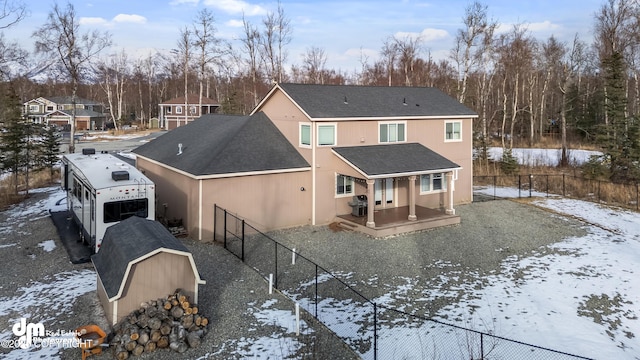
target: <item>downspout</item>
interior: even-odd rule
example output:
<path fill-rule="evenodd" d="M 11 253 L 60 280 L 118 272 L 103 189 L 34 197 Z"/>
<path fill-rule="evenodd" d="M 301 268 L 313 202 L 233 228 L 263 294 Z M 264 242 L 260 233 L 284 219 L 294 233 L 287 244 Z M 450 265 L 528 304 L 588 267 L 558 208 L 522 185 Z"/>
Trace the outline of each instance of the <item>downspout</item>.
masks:
<path fill-rule="evenodd" d="M 312 121 L 312 145 L 311 143 L 312 149 L 312 207 L 312 225 L 316 225 L 316 142 L 317 144 L 316 134 L 317 132 L 315 128 L 316 124 Z"/>
<path fill-rule="evenodd" d="M 203 190 L 202 192 L 203 185 L 203 181 L 201 178 L 199 181 L 199 197 L 198 222 L 199 222 L 198 227 L 198 240 L 202 240 L 202 236 L 203 216 Z"/>

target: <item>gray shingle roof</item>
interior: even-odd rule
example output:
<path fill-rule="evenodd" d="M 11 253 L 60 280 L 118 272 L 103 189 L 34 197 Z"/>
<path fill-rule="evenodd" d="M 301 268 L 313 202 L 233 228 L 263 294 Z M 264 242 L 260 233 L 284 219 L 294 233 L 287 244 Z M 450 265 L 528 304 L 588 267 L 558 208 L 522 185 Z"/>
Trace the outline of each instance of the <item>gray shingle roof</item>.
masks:
<path fill-rule="evenodd" d="M 197 176 L 305 168 L 310 166 L 307 162 L 263 112 L 248 116 L 226 115 L 213 114 L 205 115 L 188 124 L 172 130 L 152 141 L 137 148 L 132 152 Z M 182 144 L 182 153 L 178 155 L 178 144 Z"/>
<path fill-rule="evenodd" d="M 72 96 L 52 96 L 50 97 L 43 97 L 46 99 L 54 103 L 63 105 L 72 104 Z M 84 98 L 78 97 L 76 97 L 76 104 L 93 105 L 99 105 L 100 103 L 95 101 Z"/>
<path fill-rule="evenodd" d="M 382 175 L 393 175 L 397 176 L 431 172 L 439 170 L 454 169 L 460 168 L 460 166 L 419 143 L 402 143 L 400 144 L 394 144 L 363 146 L 341 147 L 336 147 L 331 149 L 336 153 L 358 169 L 369 178 L 382 177 Z"/>
<path fill-rule="evenodd" d="M 124 279 L 127 267 L 129 263 L 149 253 L 162 248 L 174 250 L 189 254 L 189 250 L 162 225 L 158 222 L 139 217 L 133 216 L 107 228 L 100 250 L 91 257 L 94 266 L 110 299 L 117 295 Z"/>
<path fill-rule="evenodd" d="M 338 85 L 286 84 L 279 84 L 282 89 L 312 118 L 354 118 L 373 117 L 377 118 L 392 117 L 420 117 L 443 116 L 455 116 L 474 117 L 478 115 L 473 111 L 438 89 L 425 87 L 394 87 Z"/>

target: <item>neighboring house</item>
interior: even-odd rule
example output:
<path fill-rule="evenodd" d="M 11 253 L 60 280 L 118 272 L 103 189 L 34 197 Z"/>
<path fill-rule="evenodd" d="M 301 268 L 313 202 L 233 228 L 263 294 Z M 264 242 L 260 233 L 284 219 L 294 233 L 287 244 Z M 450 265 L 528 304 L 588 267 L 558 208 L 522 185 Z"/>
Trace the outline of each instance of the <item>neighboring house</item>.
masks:
<path fill-rule="evenodd" d="M 199 95 L 195 94 L 188 94 L 186 101 L 184 96 L 171 99 L 159 104 L 159 117 L 160 127 L 169 130 L 173 129 L 186 124 L 204 115 L 215 113 L 220 106 L 215 100 L 209 98 L 203 97 L 201 107 L 200 105 Z"/>
<path fill-rule="evenodd" d="M 189 125 L 172 131 L 136 149 L 137 165 L 156 183 L 160 215 L 170 218 L 181 218 L 194 239 L 206 240 L 213 238 L 213 205 L 217 204 L 265 231 L 301 225 L 324 225 L 337 222 L 375 236 L 383 236 L 460 222 L 453 206 L 472 202 L 472 122 L 477 114 L 435 88 L 279 84 L 274 86 L 250 116 L 205 116 Z"/>
<path fill-rule="evenodd" d="M 23 113 L 36 124 L 54 125 L 62 128 L 70 126 L 72 119 L 72 114 L 73 104 L 71 96 L 60 96 L 56 97 L 41 97 L 24 102 Z M 76 98 L 76 130 L 91 130 L 103 128 L 106 121 L 106 117 L 103 105 L 91 100 L 80 98 Z"/>

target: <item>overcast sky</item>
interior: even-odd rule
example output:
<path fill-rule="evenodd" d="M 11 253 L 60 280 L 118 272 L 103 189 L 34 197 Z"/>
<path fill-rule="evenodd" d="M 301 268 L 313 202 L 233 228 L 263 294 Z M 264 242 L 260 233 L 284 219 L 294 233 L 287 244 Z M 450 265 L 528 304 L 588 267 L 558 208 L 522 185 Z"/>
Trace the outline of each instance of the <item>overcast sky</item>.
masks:
<path fill-rule="evenodd" d="M 332 0 L 324 1 L 280 0 L 285 13 L 290 20 L 293 33 L 288 49 L 288 63 L 300 64 L 302 54 L 312 46 L 324 49 L 328 59 L 326 67 L 351 72 L 360 69 L 360 60 L 362 53 L 372 62 L 377 59 L 383 40 L 392 35 L 403 37 L 422 35 L 424 58 L 429 52 L 435 60 L 447 57 L 455 38 L 456 31 L 462 27 L 462 17 L 471 0 L 370 0 L 366 1 Z M 153 50 L 167 52 L 176 47 L 180 29 L 192 24 L 199 10 L 207 7 L 214 13 L 218 36 L 230 40 L 236 48 L 240 48 L 239 38 L 242 34 L 242 16 L 255 25 L 261 25 L 261 20 L 267 13 L 276 11 L 278 1 L 228 0 L 72 0 L 83 30 L 94 29 L 108 30 L 113 35 L 114 45 L 133 54 L 146 55 Z M 500 24 L 500 30 L 510 29 L 515 24 L 526 24 L 532 35 L 542 40 L 547 39 L 551 34 L 564 41 L 570 41 L 577 32 L 583 41 L 591 44 L 594 14 L 606 0 L 539 0 L 535 1 L 485 0 L 480 3 L 487 5 L 489 15 Z M 27 0 L 27 5 L 30 9 L 31 15 L 17 26 L 4 31 L 6 38 L 20 41 L 26 49 L 33 50 L 32 32 L 45 22 L 54 2 L 49 0 Z M 60 6 L 65 6 L 67 1 L 59 1 Z"/>

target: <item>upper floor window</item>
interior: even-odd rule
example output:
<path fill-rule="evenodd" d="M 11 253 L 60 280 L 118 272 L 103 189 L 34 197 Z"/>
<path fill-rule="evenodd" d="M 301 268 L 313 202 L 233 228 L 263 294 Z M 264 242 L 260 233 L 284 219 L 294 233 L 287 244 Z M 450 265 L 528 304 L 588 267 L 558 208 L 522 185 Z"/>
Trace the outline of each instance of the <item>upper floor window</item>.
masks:
<path fill-rule="evenodd" d="M 196 106 L 191 106 L 190 109 L 190 113 L 192 114 L 196 114 Z"/>
<path fill-rule="evenodd" d="M 300 144 L 298 144 L 302 147 L 311 147 L 311 124 L 302 124 L 301 122 L 300 127 L 300 136 L 299 134 Z"/>
<path fill-rule="evenodd" d="M 422 193 L 443 191 L 446 190 L 446 184 L 445 177 L 443 173 L 436 173 L 434 174 L 425 174 L 421 175 L 420 180 L 420 187 L 421 185 L 420 192 Z"/>
<path fill-rule="evenodd" d="M 317 129 L 318 143 L 319 146 L 329 146 L 336 145 L 336 124 L 328 124 L 326 125 L 318 125 Z"/>
<path fill-rule="evenodd" d="M 166 108 L 166 112 L 167 114 L 171 114 L 172 112 L 172 107 L 170 106 Z"/>
<path fill-rule="evenodd" d="M 336 179 L 336 195 L 349 195 L 354 193 L 354 178 L 346 175 L 337 174 Z"/>
<path fill-rule="evenodd" d="M 461 125 L 462 125 L 461 121 L 452 121 L 450 122 L 445 122 L 445 141 L 458 141 L 462 140 L 461 131 Z"/>
<path fill-rule="evenodd" d="M 182 106 L 176 106 L 176 114 L 182 114 Z"/>
<path fill-rule="evenodd" d="M 39 106 L 37 105 L 29 105 L 29 111 L 32 112 L 38 112 L 39 110 Z"/>
<path fill-rule="evenodd" d="M 406 122 L 400 122 L 398 123 L 379 123 L 379 142 L 381 143 L 402 142 L 406 141 Z"/>
<path fill-rule="evenodd" d="M 52 105 L 48 105 L 46 108 L 47 111 L 52 111 L 54 110 L 54 106 Z"/>

